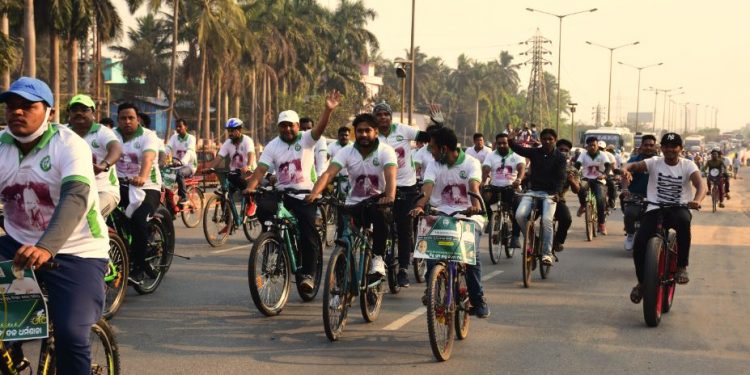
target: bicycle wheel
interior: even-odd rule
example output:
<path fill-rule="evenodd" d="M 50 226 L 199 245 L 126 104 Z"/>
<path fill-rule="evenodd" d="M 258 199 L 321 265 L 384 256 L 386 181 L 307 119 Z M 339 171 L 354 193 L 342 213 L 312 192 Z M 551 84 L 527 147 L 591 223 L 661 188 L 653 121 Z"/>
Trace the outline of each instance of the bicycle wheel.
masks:
<path fill-rule="evenodd" d="M 534 222 L 530 218 L 527 223 L 525 232 L 524 233 L 524 239 L 522 251 L 523 255 L 522 264 L 522 271 L 524 287 L 528 288 L 531 283 L 532 266 L 534 262 L 536 233 L 535 234 Z"/>
<path fill-rule="evenodd" d="M 412 260 L 412 264 L 416 282 L 419 283 L 424 283 L 427 269 L 427 263 L 425 259 L 419 258 L 415 258 Z"/>
<path fill-rule="evenodd" d="M 670 277 L 671 281 L 664 286 L 663 294 L 662 313 L 668 313 L 671 309 L 676 289 L 676 283 L 673 277 Z M 668 268 L 672 271 L 676 271 L 677 267 L 677 257 L 678 253 L 676 241 L 676 233 L 670 230 L 669 235 L 668 246 L 670 254 Z"/>
<path fill-rule="evenodd" d="M 325 242 L 325 246 L 332 246 L 335 241 L 337 237 L 337 224 L 338 212 L 336 206 L 332 204 L 329 204 L 327 210 L 327 220 L 326 224 L 327 228 Z"/>
<path fill-rule="evenodd" d="M 311 275 L 313 279 L 314 283 L 313 289 L 309 292 L 305 292 L 300 288 L 302 275 L 299 272 L 295 273 L 296 283 L 297 289 L 299 294 L 303 301 L 308 302 L 313 300 L 317 294 L 319 290 L 321 282 L 323 271 L 323 253 L 322 255 L 323 248 L 322 241 L 318 237 L 318 250 L 315 255 L 315 263 L 313 272 Z M 300 259 L 299 252 L 297 258 Z"/>
<path fill-rule="evenodd" d="M 591 232 L 594 238 L 598 236 L 598 208 L 597 210 L 598 203 L 594 200 L 593 200 L 590 205 L 591 209 L 591 222 L 590 224 L 591 228 Z"/>
<path fill-rule="evenodd" d="M 659 325 L 661 319 L 663 298 L 664 294 L 661 279 L 662 268 L 664 265 L 664 258 L 662 253 L 663 241 L 661 237 L 655 236 L 647 242 L 644 265 L 644 275 L 642 288 L 643 292 L 643 314 L 647 325 L 651 327 L 655 327 Z"/>
<path fill-rule="evenodd" d="M 593 214 L 590 202 L 586 202 L 584 219 L 585 221 L 586 238 L 588 242 L 592 241 L 595 234 L 595 228 L 592 227 Z"/>
<path fill-rule="evenodd" d="M 105 303 L 102 314 L 105 319 L 111 319 L 117 312 L 122 305 L 125 296 L 128 283 L 129 269 L 129 259 L 127 249 L 121 238 L 111 229 L 109 232 L 109 243 L 110 247 L 109 252 L 108 272 L 105 276 Z"/>
<path fill-rule="evenodd" d="M 324 328 L 326 335 L 330 341 L 335 341 L 340 338 L 346 325 L 349 305 L 351 298 L 349 283 L 352 282 L 352 271 L 347 265 L 347 255 L 346 248 L 337 244 L 332 253 L 329 262 L 326 274 L 323 298 L 323 318 Z"/>
<path fill-rule="evenodd" d="M 498 264 L 501 254 L 500 246 L 498 246 L 499 242 L 499 230 L 501 222 L 501 218 L 498 212 L 495 212 L 488 216 L 488 222 L 487 224 L 489 229 L 488 242 L 488 248 L 491 261 L 494 264 Z"/>
<path fill-rule="evenodd" d="M 288 299 L 291 280 L 291 270 L 288 255 L 278 235 L 274 232 L 265 232 L 256 241 L 251 250 L 248 262 L 248 283 L 254 305 L 266 316 L 274 316 L 280 314 Z"/>
<path fill-rule="evenodd" d="M 512 258 L 515 252 L 515 248 L 511 247 L 512 233 L 512 219 L 510 215 L 506 212 L 503 216 L 504 217 L 500 232 L 501 240 L 501 244 L 504 248 L 506 258 Z"/>
<path fill-rule="evenodd" d="M 204 235 L 208 243 L 213 247 L 217 247 L 223 245 L 226 241 L 228 237 L 231 224 L 231 212 L 223 197 L 218 196 L 214 193 L 207 199 L 203 215 L 203 223 Z"/>
<path fill-rule="evenodd" d="M 120 364 L 120 359 L 118 346 L 111 328 L 104 319 L 101 319 L 92 326 L 90 339 L 91 347 L 91 366 L 92 374 L 101 374 L 116 375 L 121 373 Z"/>
<path fill-rule="evenodd" d="M 174 234 L 173 223 L 170 214 L 164 206 L 159 206 L 154 216 L 147 224 L 148 235 L 145 261 L 149 264 L 153 271 L 155 277 L 149 277 L 147 273 L 141 282 L 133 284 L 135 290 L 140 294 L 149 294 L 154 292 L 158 287 L 164 278 L 172 262 L 174 247 Z"/>
<path fill-rule="evenodd" d="M 328 226 L 327 222 L 328 222 L 327 210 L 325 205 L 319 205 L 318 208 L 319 217 L 316 218 L 315 225 L 322 243 L 325 243 L 328 235 Z"/>
<path fill-rule="evenodd" d="M 454 295 L 456 299 L 455 317 L 454 321 L 456 336 L 459 340 L 463 340 L 468 336 L 470 323 L 470 319 L 469 310 L 471 306 L 469 298 L 465 275 L 465 269 L 463 269 L 457 273 L 457 279 L 455 282 L 455 288 Z"/>
<path fill-rule="evenodd" d="M 247 240 L 251 242 L 255 242 L 262 233 L 262 226 L 257 217 L 245 217 L 243 224 L 243 231 Z"/>
<path fill-rule="evenodd" d="M 433 354 L 438 361 L 445 361 L 449 359 L 451 354 L 454 340 L 454 316 L 452 307 L 447 299 L 450 283 L 448 271 L 444 263 L 437 263 L 432 269 L 428 279 L 427 294 L 428 301 L 427 306 L 427 318 L 428 332 L 430 344 Z"/>
<path fill-rule="evenodd" d="M 397 247 L 396 240 L 392 237 L 386 243 L 385 258 L 388 286 L 391 294 L 397 294 L 401 291 L 401 287 L 398 282 L 398 278 L 399 266 L 397 256 Z"/>
<path fill-rule="evenodd" d="M 714 214 L 717 210 L 718 200 L 718 189 L 715 184 L 711 189 L 712 207 L 712 212 L 714 212 Z"/>
<path fill-rule="evenodd" d="M 181 208 L 181 217 L 184 224 L 187 228 L 192 228 L 197 227 L 200 222 L 203 215 L 203 210 L 205 201 L 203 191 L 197 186 L 192 186 L 187 188 L 186 194 L 188 203 Z"/>
<path fill-rule="evenodd" d="M 362 315 L 366 322 L 374 322 L 378 317 L 381 310 L 383 297 L 382 286 L 383 284 L 382 279 L 374 279 L 371 275 L 367 274 L 367 270 L 369 270 L 372 256 L 371 252 L 368 250 L 365 255 L 365 259 L 363 271 L 364 274 L 361 281 L 360 296 L 360 306 Z"/>

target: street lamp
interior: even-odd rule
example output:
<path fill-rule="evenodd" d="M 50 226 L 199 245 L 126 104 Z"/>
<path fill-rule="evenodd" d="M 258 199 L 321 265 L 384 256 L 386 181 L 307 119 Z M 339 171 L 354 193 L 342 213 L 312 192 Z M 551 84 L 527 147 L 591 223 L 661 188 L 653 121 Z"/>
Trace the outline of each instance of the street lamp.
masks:
<path fill-rule="evenodd" d="M 400 58 L 396 58 L 393 62 L 397 64 L 396 69 L 396 73 L 397 77 L 401 79 L 401 85 L 402 87 L 401 98 L 400 124 L 404 122 L 404 117 L 406 98 L 406 86 L 407 66 L 412 67 L 414 61 Z"/>
<path fill-rule="evenodd" d="M 611 125 L 610 117 L 611 113 L 611 96 L 612 76 L 612 72 L 613 54 L 614 50 L 619 49 L 624 47 L 637 45 L 641 42 L 637 41 L 621 45 L 614 47 L 610 47 L 588 41 L 586 43 L 593 46 L 596 46 L 610 50 L 609 83 L 608 95 L 607 118 L 607 122 L 605 125 Z"/>
<path fill-rule="evenodd" d="M 577 14 L 593 12 L 597 11 L 597 8 L 593 8 L 588 10 L 579 11 L 571 13 L 561 15 L 548 12 L 531 8 L 526 8 L 527 11 L 532 12 L 536 12 L 553 16 L 559 18 L 559 30 L 558 53 L 558 58 L 557 89 L 557 101 L 556 132 L 560 133 L 559 132 L 559 125 L 561 108 L 560 99 L 561 64 L 561 46 L 562 24 L 563 18 Z"/>
<path fill-rule="evenodd" d="M 672 103 L 673 103 L 672 99 L 673 97 L 685 94 L 684 90 L 682 92 L 674 94 L 671 94 L 667 95 L 668 100 L 669 102 L 669 106 L 667 112 L 668 112 L 669 120 L 667 124 L 667 128 L 671 131 L 673 128 Z"/>
<path fill-rule="evenodd" d="M 637 97 L 636 111 L 635 122 L 635 127 L 634 131 L 636 134 L 638 130 L 639 120 L 639 103 L 640 103 L 639 99 L 640 95 L 641 71 L 644 69 L 652 67 L 659 66 L 663 65 L 663 62 L 655 64 L 643 66 L 637 66 L 618 61 L 618 64 L 626 66 L 637 69 L 638 71 Z"/>
<path fill-rule="evenodd" d="M 571 114 L 571 131 L 570 136 L 572 142 L 576 139 L 575 136 L 575 129 L 574 116 L 578 103 L 570 102 L 568 104 Z"/>
<path fill-rule="evenodd" d="M 414 93 L 415 81 L 414 83 L 415 75 L 415 64 L 412 62 L 410 72 L 410 90 L 409 113 L 409 125 L 412 126 L 412 120 L 414 108 Z M 416 0 L 412 0 L 412 8 L 411 31 L 410 59 L 415 62 L 414 49 L 414 41 L 415 19 L 415 4 Z"/>
<path fill-rule="evenodd" d="M 666 94 L 672 91 L 680 90 L 684 87 L 681 86 L 676 88 L 668 89 L 663 89 L 655 88 L 650 86 L 648 89 L 644 89 L 644 91 L 655 91 L 655 96 L 654 109 L 653 116 L 652 131 L 655 132 L 656 118 L 656 112 L 658 100 L 658 96 L 659 92 L 665 93 L 665 102 L 666 100 Z M 665 128 L 663 123 L 661 128 Z M 666 110 L 666 101 L 664 109 Z M 663 114 L 663 122 L 665 118 Z"/>

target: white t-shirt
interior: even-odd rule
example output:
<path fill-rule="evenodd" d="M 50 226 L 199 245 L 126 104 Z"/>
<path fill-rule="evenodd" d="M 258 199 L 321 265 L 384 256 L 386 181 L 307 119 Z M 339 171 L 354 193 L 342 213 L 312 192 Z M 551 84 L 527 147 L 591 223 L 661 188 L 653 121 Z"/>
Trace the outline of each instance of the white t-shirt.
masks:
<path fill-rule="evenodd" d="M 468 194 L 469 190 L 469 182 L 473 180 L 480 182 L 482 177 L 481 166 L 477 159 L 462 152 L 461 151 L 455 164 L 451 166 L 434 161 L 429 163 L 425 172 L 424 180 L 425 184 L 429 183 L 433 183 L 433 190 L 430 199 L 431 206 L 437 210 L 446 214 L 450 214 L 457 211 L 462 211 L 471 207 L 471 198 Z M 484 226 L 484 217 L 476 215 L 470 218 L 481 226 Z"/>
<path fill-rule="evenodd" d="M 480 161 L 480 165 L 482 162 L 483 164 L 486 157 L 494 151 L 489 147 L 485 146 L 480 151 L 476 151 L 474 146 L 472 146 L 467 148 L 465 152 L 469 155 L 474 157 Z"/>
<path fill-rule="evenodd" d="M 611 169 L 619 168 L 620 167 L 617 159 L 614 154 L 607 151 L 602 151 L 600 152 L 604 153 L 608 160 L 611 166 Z"/>
<path fill-rule="evenodd" d="M 351 187 L 347 196 L 346 205 L 352 205 L 358 203 L 368 198 L 382 193 L 385 188 L 385 183 L 384 168 L 387 166 L 397 166 L 397 157 L 393 148 L 386 144 L 378 142 L 377 148 L 370 152 L 367 156 L 363 157 L 355 143 L 342 149 L 337 153 L 332 162 L 337 165 L 348 170 L 349 183 Z"/>
<path fill-rule="evenodd" d="M 526 162 L 525 158 L 515 153 L 511 150 L 508 150 L 508 154 L 503 157 L 497 152 L 493 152 L 486 157 L 483 166 L 490 169 L 491 186 L 504 187 L 511 185 L 516 179 L 518 175 L 518 165 Z"/>
<path fill-rule="evenodd" d="M 144 152 L 151 151 L 155 153 L 155 157 L 153 161 L 149 175 L 144 184 L 141 188 L 145 190 L 160 190 L 162 183 L 161 175 L 158 164 L 158 155 L 160 147 L 159 140 L 152 131 L 139 126 L 132 138 L 125 142 L 119 128 L 116 129 L 115 133 L 119 141 L 122 143 L 123 151 L 121 156 L 117 163 L 117 176 L 121 178 L 132 178 L 139 175 Z"/>
<path fill-rule="evenodd" d="M 89 146 L 93 156 L 93 162 L 98 164 L 103 162 L 108 152 L 107 149 L 111 142 L 120 142 L 114 132 L 110 129 L 97 123 L 94 123 L 87 134 L 83 138 Z M 120 191 L 117 176 L 116 165 L 111 165 L 108 172 L 102 172 L 95 176 L 98 191 L 108 193 L 120 199 Z"/>
<path fill-rule="evenodd" d="M 255 153 L 254 141 L 247 135 L 242 135 L 240 142 L 236 146 L 231 139 L 227 139 L 222 145 L 217 155 L 222 158 L 230 158 L 229 169 L 231 170 L 242 169 L 244 166 L 254 170 L 255 165 L 248 165 L 248 153 Z M 264 150 L 265 153 L 268 150 Z"/>
<path fill-rule="evenodd" d="M 692 193 L 690 177 L 693 173 L 699 170 L 697 166 L 693 161 L 679 157 L 679 162 L 674 166 L 667 165 L 663 157 L 653 157 L 645 160 L 649 177 L 647 187 L 647 200 L 652 202 L 663 203 L 687 204 L 693 198 Z M 657 208 L 649 205 L 647 211 Z"/>
<path fill-rule="evenodd" d="M 326 138 L 322 135 L 318 140 L 316 144 L 314 149 L 315 157 L 315 165 L 316 175 L 319 176 L 325 172 L 328 166 L 328 147 Z"/>
<path fill-rule="evenodd" d="M 597 152 L 594 156 L 590 156 L 588 152 L 584 152 L 579 156 L 578 160 L 582 166 L 582 174 L 584 178 L 589 179 L 596 179 L 603 175 L 606 169 L 604 164 L 610 163 L 609 159 L 604 152 Z"/>
<path fill-rule="evenodd" d="M 385 137 L 383 134 L 379 135 L 379 140 L 393 147 L 398 157 L 397 186 L 412 186 L 416 184 L 416 172 L 412 156 L 413 151 L 410 142 L 414 140 L 419 132 L 417 128 L 402 124 L 395 123 L 391 125 L 389 136 Z"/>
<path fill-rule="evenodd" d="M 418 177 L 424 179 L 424 174 L 429 163 L 435 159 L 429 149 L 429 145 L 425 145 L 419 149 L 413 154 L 413 158 L 415 163 L 420 165 L 420 173 Z"/>
<path fill-rule="evenodd" d="M 333 161 L 337 153 L 344 148 L 352 144 L 351 142 L 350 142 L 345 145 L 341 145 L 339 141 L 338 140 L 334 142 L 329 146 L 327 151 L 330 157 L 330 160 Z M 339 173 L 340 176 L 347 176 L 348 174 L 346 168 L 342 168 Z"/>
<path fill-rule="evenodd" d="M 297 137 L 290 143 L 287 143 L 278 136 L 269 142 L 262 153 L 258 164 L 266 166 L 270 170 L 275 170 L 277 178 L 277 187 L 282 189 L 291 188 L 303 190 L 312 188 L 314 182 L 317 178 L 313 165 L 314 157 L 314 149 L 316 142 L 312 137 L 311 131 L 298 132 Z M 301 195 L 297 197 L 301 199 L 305 196 Z"/>
<path fill-rule="evenodd" d="M 6 130 L 0 133 L 0 180 L 0 198 L 4 206 L 5 230 L 11 237 L 22 244 L 36 244 L 48 228 L 49 222 L 59 201 L 62 185 L 68 181 L 75 181 L 87 184 L 90 188 L 87 200 L 87 213 L 80 220 L 58 254 L 69 254 L 84 258 L 108 259 L 108 235 L 105 222 L 100 213 L 98 196 L 92 164 L 93 156 L 86 142 L 74 132 L 66 127 L 52 124 L 43 134 L 41 140 L 33 150 L 23 158 L 12 137 Z"/>
<path fill-rule="evenodd" d="M 166 147 L 168 152 L 171 153 L 173 158 L 180 160 L 183 166 L 190 167 L 192 173 L 195 173 L 197 166 L 196 141 L 195 135 L 187 134 L 183 138 L 179 134 L 175 133 L 171 137 Z"/>

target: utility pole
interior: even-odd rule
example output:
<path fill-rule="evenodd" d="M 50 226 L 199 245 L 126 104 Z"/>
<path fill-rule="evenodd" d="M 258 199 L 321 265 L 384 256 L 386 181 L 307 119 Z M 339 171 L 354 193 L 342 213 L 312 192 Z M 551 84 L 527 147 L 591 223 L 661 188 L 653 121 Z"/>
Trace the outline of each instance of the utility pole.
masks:
<path fill-rule="evenodd" d="M 572 102 L 568 103 L 568 104 L 570 108 L 571 116 L 571 131 L 570 135 L 571 141 L 572 143 L 576 144 L 575 139 L 576 139 L 575 134 L 575 126 L 574 117 L 576 109 L 577 104 L 579 103 Z"/>
<path fill-rule="evenodd" d="M 410 91 L 409 112 L 409 116 L 408 118 L 410 127 L 412 124 L 412 120 L 414 108 L 414 90 L 415 84 L 414 80 L 415 74 L 415 62 L 416 60 L 414 54 L 414 42 L 415 20 L 415 4 L 416 0 L 412 0 L 412 9 L 411 32 L 410 61 L 412 61 L 410 72 Z"/>
<path fill-rule="evenodd" d="M 527 92 L 527 107 L 529 115 L 529 119 L 531 123 L 538 123 L 542 129 L 544 126 L 543 121 L 549 121 L 549 114 L 543 66 L 552 63 L 544 59 L 544 54 L 550 54 L 551 52 L 544 48 L 544 44 L 548 44 L 552 41 L 543 37 L 540 33 L 538 28 L 536 34 L 530 39 L 521 44 L 531 44 L 533 47 L 520 55 L 531 55 L 531 58 L 523 63 L 532 65 L 531 75 Z"/>

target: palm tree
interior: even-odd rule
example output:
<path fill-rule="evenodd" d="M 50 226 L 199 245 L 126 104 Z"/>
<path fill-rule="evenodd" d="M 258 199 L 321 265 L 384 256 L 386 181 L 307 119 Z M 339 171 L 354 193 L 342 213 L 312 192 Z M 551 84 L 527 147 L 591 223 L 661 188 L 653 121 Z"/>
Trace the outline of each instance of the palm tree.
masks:
<path fill-rule="evenodd" d="M 102 45 L 110 43 L 120 38 L 122 31 L 122 20 L 116 10 L 111 0 L 93 0 L 93 12 L 95 32 L 94 33 L 95 40 L 94 47 L 94 60 L 95 60 L 93 85 L 94 85 L 95 100 L 97 101 L 97 106 L 101 112 L 102 95 L 101 91 L 102 87 Z"/>
<path fill-rule="evenodd" d="M 91 0 L 70 0 L 70 16 L 66 21 L 65 33 L 68 53 L 68 95 L 75 95 L 78 91 L 78 74 L 79 64 L 80 42 L 86 38 L 91 27 L 93 18 Z"/>
<path fill-rule="evenodd" d="M 9 27 L 9 19 L 8 15 L 11 11 L 16 10 L 18 4 L 8 0 L 0 0 L 0 71 L 2 75 L 1 81 L 2 90 L 4 91 L 8 89 L 10 85 L 10 71 L 16 63 L 18 59 L 18 47 L 16 42 L 11 39 Z"/>
<path fill-rule="evenodd" d="M 165 88 L 167 83 L 164 78 L 168 72 L 166 62 L 170 55 L 169 49 L 170 45 L 167 34 L 167 24 L 162 20 L 155 18 L 151 13 L 137 19 L 138 28 L 129 30 L 127 34 L 131 42 L 130 47 L 117 46 L 109 47 L 122 56 L 122 64 L 124 72 L 130 83 L 135 84 L 139 80 L 143 80 L 146 91 L 156 96 L 159 89 L 166 92 Z"/>
<path fill-rule="evenodd" d="M 60 116 L 60 49 L 60 39 L 64 36 L 66 29 L 66 25 L 71 17 L 71 10 L 72 2 L 69 0 L 36 0 L 37 11 L 36 18 L 40 20 L 37 26 L 37 30 L 49 37 L 50 53 L 49 81 L 52 87 L 53 95 L 55 103 L 54 106 L 55 112 L 53 121 L 59 122 Z"/>
<path fill-rule="evenodd" d="M 34 12 L 34 0 L 24 0 L 23 17 L 23 30 L 24 52 L 23 56 L 24 68 L 24 76 L 35 77 L 36 75 L 36 38 Z"/>

